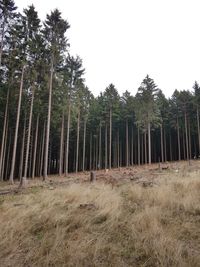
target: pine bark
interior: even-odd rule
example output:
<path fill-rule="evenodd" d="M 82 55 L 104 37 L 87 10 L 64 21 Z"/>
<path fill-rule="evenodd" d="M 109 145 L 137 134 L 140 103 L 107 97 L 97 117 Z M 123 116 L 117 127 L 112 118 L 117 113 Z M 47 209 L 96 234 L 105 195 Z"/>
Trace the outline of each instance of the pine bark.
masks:
<path fill-rule="evenodd" d="M 85 151 L 86 137 L 86 129 L 87 121 L 88 120 L 84 119 L 84 125 L 83 140 L 83 159 L 82 166 L 82 170 L 85 171 Z"/>
<path fill-rule="evenodd" d="M 23 181 L 24 181 L 24 183 L 27 178 L 28 163 L 30 147 L 30 140 L 31 134 L 32 122 L 33 106 L 34 100 L 35 86 L 34 88 L 33 86 L 32 91 L 31 105 L 30 107 L 29 120 L 28 131 L 26 147 L 25 164 L 24 168 L 24 172 Z"/>
<path fill-rule="evenodd" d="M 99 156 L 98 169 L 101 169 L 101 141 L 102 137 L 101 132 L 101 123 L 100 121 L 99 130 Z"/>
<path fill-rule="evenodd" d="M 160 127 L 160 131 L 161 135 L 160 133 L 161 139 L 160 138 L 161 143 L 161 161 L 163 164 L 164 160 L 164 154 L 163 141 L 163 127 L 162 123 Z"/>
<path fill-rule="evenodd" d="M 178 160 L 180 161 L 181 160 L 181 156 L 180 143 L 180 136 L 179 121 L 177 116 L 177 137 L 178 141 L 177 139 L 178 143 Z"/>
<path fill-rule="evenodd" d="M 106 122 L 105 129 L 105 169 L 107 169 L 107 124 Z"/>
<path fill-rule="evenodd" d="M 80 132 L 79 134 L 80 126 L 80 107 L 78 111 L 77 124 L 77 136 L 76 151 L 76 164 L 75 171 L 77 174 L 78 170 L 79 155 L 79 136 Z"/>
<path fill-rule="evenodd" d="M 46 180 L 46 179 L 48 175 L 48 162 L 49 150 L 49 146 L 50 128 L 51 113 L 52 99 L 52 92 L 53 74 L 53 61 L 52 59 L 50 72 L 49 89 L 49 93 L 48 110 L 48 115 L 47 119 L 46 134 L 45 150 L 44 161 L 44 168 L 43 177 L 43 181 Z"/>
<path fill-rule="evenodd" d="M 138 139 L 137 142 L 138 140 L 137 144 L 138 150 L 138 165 L 140 165 L 140 130 L 138 126 L 138 131 L 137 135 Z"/>
<path fill-rule="evenodd" d="M 200 154 L 200 129 L 199 116 L 199 109 L 197 105 L 197 122 L 198 136 L 198 148 L 199 152 L 198 150 L 198 157 Z"/>
<path fill-rule="evenodd" d="M 11 168 L 9 180 L 12 184 L 14 181 L 14 176 L 15 166 L 16 156 L 17 142 L 18 138 L 19 122 L 20 117 L 21 103 L 23 87 L 24 78 L 25 66 L 23 66 L 22 69 L 21 79 L 20 83 L 19 96 L 18 103 L 17 114 L 15 130 L 14 142 L 13 149 L 11 165 Z"/>
<path fill-rule="evenodd" d="M 60 144 L 60 148 L 59 163 L 59 176 L 62 176 L 63 172 L 63 155 L 64 139 L 64 112 L 63 110 L 62 117 L 61 129 Z"/>
<path fill-rule="evenodd" d="M 110 134 L 109 135 L 110 139 L 109 142 L 110 140 L 109 145 L 109 169 L 111 169 L 111 167 L 112 161 L 111 163 L 112 159 L 112 110 L 110 107 Z"/>
<path fill-rule="evenodd" d="M 36 178 L 35 177 L 35 170 L 36 160 L 37 150 L 38 140 L 38 136 L 39 120 L 39 115 L 37 115 L 36 126 L 35 134 L 34 149 L 33 159 L 32 174 L 32 179 Z"/>
<path fill-rule="evenodd" d="M 149 164 L 151 164 L 151 130 L 150 121 L 148 124 L 148 146 L 149 160 Z"/>
<path fill-rule="evenodd" d="M 67 131 L 66 146 L 65 164 L 65 175 L 66 177 L 68 173 L 69 163 L 69 138 L 70 128 L 71 112 L 71 98 L 69 95 L 68 111 L 67 127 Z"/>
<path fill-rule="evenodd" d="M 6 134 L 5 136 L 6 130 L 7 120 L 8 114 L 8 110 L 9 94 L 9 89 L 8 89 L 6 101 L 6 104 L 4 118 L 3 128 L 2 139 L 1 145 L 0 158 L 0 180 L 3 180 L 3 177 L 1 175 L 2 172 L 3 158 L 5 146 L 5 140 Z"/>
<path fill-rule="evenodd" d="M 126 118 L 126 167 L 130 166 L 129 165 L 129 145 L 128 130 L 128 121 Z"/>

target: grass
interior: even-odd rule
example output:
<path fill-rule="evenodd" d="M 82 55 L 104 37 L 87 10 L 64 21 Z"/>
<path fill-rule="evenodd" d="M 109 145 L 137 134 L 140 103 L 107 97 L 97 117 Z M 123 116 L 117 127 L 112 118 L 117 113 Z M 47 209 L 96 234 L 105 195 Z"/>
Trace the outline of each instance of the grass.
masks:
<path fill-rule="evenodd" d="M 172 170 L 158 176 L 154 185 L 145 187 L 138 183 L 132 182 L 121 183 L 120 186 L 114 186 L 98 181 L 92 184 L 86 183 L 79 183 L 61 187 L 56 187 L 53 191 L 46 188 L 38 190 L 31 190 L 26 194 L 1 196 L 0 201 L 0 266 L 104 266 L 178 266 L 182 267 L 195 266 L 200 266 L 200 178 L 198 170 L 188 170 L 184 167 L 177 173 Z"/>

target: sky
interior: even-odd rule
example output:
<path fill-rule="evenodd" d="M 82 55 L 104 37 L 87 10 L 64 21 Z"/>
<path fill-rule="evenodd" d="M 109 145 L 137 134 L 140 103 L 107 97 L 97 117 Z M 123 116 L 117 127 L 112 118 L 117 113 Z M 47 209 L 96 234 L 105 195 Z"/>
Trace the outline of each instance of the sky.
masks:
<path fill-rule="evenodd" d="M 86 84 L 93 93 L 96 96 L 106 88 L 110 83 L 114 84 L 120 94 L 128 90 L 133 95 L 135 95 L 139 86 L 147 74 L 151 77 L 167 97 L 171 96 L 175 89 L 182 90 L 191 90 L 195 80 L 200 81 L 200 23 L 199 19 L 200 7 L 200 0 L 55 0 L 14 0 L 20 11 L 32 3 L 38 12 L 40 19 L 44 21 L 46 17 L 51 11 L 57 8 L 62 12 L 62 17 L 67 20 L 71 26 L 67 33 L 70 44 L 70 53 L 73 55 L 79 55 L 82 59 L 85 70 L 85 76 Z"/>

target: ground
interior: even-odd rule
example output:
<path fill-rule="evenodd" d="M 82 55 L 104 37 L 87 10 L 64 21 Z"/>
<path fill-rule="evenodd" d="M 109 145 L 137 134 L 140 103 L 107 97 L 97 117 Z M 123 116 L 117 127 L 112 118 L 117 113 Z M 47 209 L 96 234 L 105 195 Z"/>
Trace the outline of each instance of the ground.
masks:
<path fill-rule="evenodd" d="M 18 184 L 12 185 L 5 183 L 0 183 L 0 266 L 25 266 L 100 266 L 104 267 L 109 266 L 178 266 L 182 267 L 195 266 L 200 266 L 200 161 L 191 161 L 190 165 L 186 162 L 166 163 L 160 166 L 156 164 L 145 166 L 116 169 L 109 171 L 96 171 L 96 179 L 93 183 L 89 183 L 89 173 L 70 174 L 67 178 L 49 177 L 47 181 L 43 182 L 38 179 L 28 181 L 27 189 L 17 190 Z"/>

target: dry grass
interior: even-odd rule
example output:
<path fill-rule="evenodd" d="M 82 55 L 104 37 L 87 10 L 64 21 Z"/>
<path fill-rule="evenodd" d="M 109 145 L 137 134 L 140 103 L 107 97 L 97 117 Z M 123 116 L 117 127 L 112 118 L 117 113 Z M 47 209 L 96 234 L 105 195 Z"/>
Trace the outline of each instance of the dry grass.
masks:
<path fill-rule="evenodd" d="M 25 194 L 2 196 L 0 200 L 0 266 L 89 266 L 178 266 L 182 267 L 195 266 L 200 266 L 200 178 L 198 170 L 188 170 L 184 167 L 177 173 L 172 169 L 156 178 L 156 183 L 151 187 L 145 187 L 138 183 L 130 181 L 112 189 L 112 185 L 97 181 L 95 184 L 81 183 L 73 184 L 49 190 L 48 188 L 32 190 Z"/>

